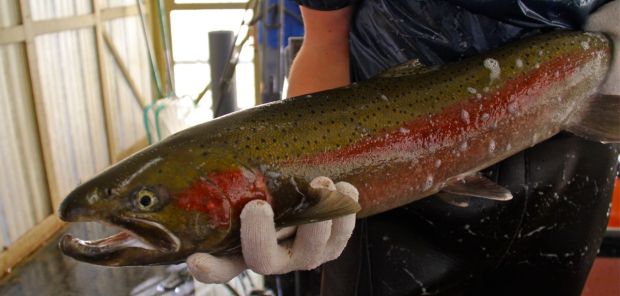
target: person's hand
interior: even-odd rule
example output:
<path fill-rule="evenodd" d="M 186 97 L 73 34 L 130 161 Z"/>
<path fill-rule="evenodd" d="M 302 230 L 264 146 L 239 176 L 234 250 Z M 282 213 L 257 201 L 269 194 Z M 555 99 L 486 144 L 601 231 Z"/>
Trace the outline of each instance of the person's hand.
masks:
<path fill-rule="evenodd" d="M 620 0 L 615 0 L 604 5 L 589 17 L 584 29 L 588 31 L 605 33 L 613 42 L 612 47 L 613 49 L 612 64 L 608 73 L 606 80 L 601 87 L 600 92 L 605 95 L 620 95 L 620 10 Z"/>
<path fill-rule="evenodd" d="M 241 242 L 243 255 L 228 257 L 217 257 L 204 253 L 197 253 L 190 256 L 187 260 L 189 271 L 198 281 L 206 283 L 226 283 L 247 268 L 264 275 L 285 273 L 295 270 L 307 270 L 315 268 L 324 263 L 339 257 L 352 233 L 355 225 L 355 213 L 332 220 L 302 225 L 295 228 L 291 227 L 276 231 L 274 224 L 273 211 L 269 204 L 261 200 L 249 202 L 241 212 Z M 326 188 L 332 191 L 337 191 L 358 201 L 358 190 L 352 185 L 343 181 L 335 185 L 328 177 L 317 177 L 309 185 L 315 188 Z M 278 242 L 282 237 L 289 237 L 295 232 L 295 238 Z"/>

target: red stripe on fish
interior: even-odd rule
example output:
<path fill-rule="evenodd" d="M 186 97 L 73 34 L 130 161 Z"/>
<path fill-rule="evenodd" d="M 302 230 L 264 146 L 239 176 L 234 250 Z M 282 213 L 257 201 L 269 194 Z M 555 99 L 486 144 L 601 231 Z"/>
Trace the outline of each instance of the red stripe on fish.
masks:
<path fill-rule="evenodd" d="M 291 163 L 314 165 L 326 164 L 349 161 L 354 158 L 374 153 L 382 153 L 415 149 L 424 147 L 428 151 L 428 146 L 447 141 L 460 141 L 459 137 L 469 132 L 477 131 L 503 120 L 512 113 L 518 113 L 536 100 L 538 94 L 550 87 L 553 83 L 560 82 L 570 75 L 582 64 L 584 60 L 597 53 L 590 51 L 582 53 L 561 56 L 540 66 L 532 71 L 523 74 L 505 82 L 501 88 L 493 93 L 485 93 L 481 98 L 473 96 L 448 108 L 440 113 L 408 122 L 391 131 L 368 138 L 341 149 L 329 151 L 320 154 L 303 157 Z"/>
<path fill-rule="evenodd" d="M 264 176 L 260 172 L 254 171 L 250 171 L 246 169 L 235 168 L 226 171 L 209 173 L 206 178 L 201 178 L 192 184 L 188 189 L 177 194 L 177 205 L 181 208 L 188 211 L 198 211 L 208 214 L 211 218 L 212 227 L 225 229 L 230 226 L 231 216 L 238 216 L 245 205 L 249 202 L 256 199 L 265 200 L 271 204 L 271 198 L 267 191 L 265 180 Z"/>

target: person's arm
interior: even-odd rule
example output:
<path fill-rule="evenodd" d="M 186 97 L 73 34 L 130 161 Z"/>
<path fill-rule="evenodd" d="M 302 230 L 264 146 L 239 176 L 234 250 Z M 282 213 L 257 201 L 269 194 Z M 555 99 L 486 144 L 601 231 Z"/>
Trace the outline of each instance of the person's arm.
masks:
<path fill-rule="evenodd" d="M 349 62 L 349 34 L 352 12 L 353 10 L 351 6 L 331 11 L 323 11 L 310 9 L 302 6 L 301 11 L 304 22 L 304 28 L 305 32 L 303 44 L 292 65 L 289 76 L 288 98 L 327 89 L 348 85 L 350 81 Z"/>

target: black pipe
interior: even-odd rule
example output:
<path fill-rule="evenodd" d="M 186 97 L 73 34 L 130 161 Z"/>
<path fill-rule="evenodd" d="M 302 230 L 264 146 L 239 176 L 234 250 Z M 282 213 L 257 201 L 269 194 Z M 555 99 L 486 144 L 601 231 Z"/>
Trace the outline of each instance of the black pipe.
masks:
<path fill-rule="evenodd" d="M 229 63 L 230 53 L 234 45 L 234 33 L 231 31 L 213 31 L 209 33 L 209 59 L 211 75 L 212 95 L 213 102 L 212 107 L 214 113 L 214 117 L 218 117 L 237 110 L 236 85 L 235 75 L 231 75 L 230 78 L 222 79 L 223 72 L 227 64 Z"/>

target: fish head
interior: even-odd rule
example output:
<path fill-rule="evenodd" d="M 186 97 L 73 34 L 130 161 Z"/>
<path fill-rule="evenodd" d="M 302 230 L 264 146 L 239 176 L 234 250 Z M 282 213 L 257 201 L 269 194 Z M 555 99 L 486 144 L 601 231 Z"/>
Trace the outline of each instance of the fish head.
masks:
<path fill-rule="evenodd" d="M 232 165 L 221 155 L 210 153 L 205 157 L 204 152 L 188 149 L 178 149 L 174 151 L 166 151 L 155 146 L 118 163 L 72 191 L 60 205 L 59 217 L 66 222 L 80 222 L 95 221 L 123 228 L 121 232 L 110 237 L 92 241 L 81 240 L 68 234 L 60 239 L 60 248 L 64 254 L 85 262 L 101 265 L 120 266 L 167 264 L 181 262 L 194 252 L 225 253 L 238 246 L 238 231 L 238 209 L 256 196 L 245 191 L 247 200 L 231 199 L 230 192 L 244 192 L 233 186 L 257 181 L 256 175 L 249 169 Z"/>

